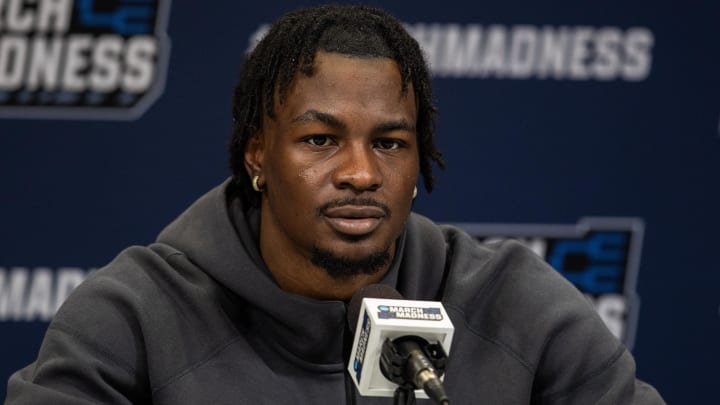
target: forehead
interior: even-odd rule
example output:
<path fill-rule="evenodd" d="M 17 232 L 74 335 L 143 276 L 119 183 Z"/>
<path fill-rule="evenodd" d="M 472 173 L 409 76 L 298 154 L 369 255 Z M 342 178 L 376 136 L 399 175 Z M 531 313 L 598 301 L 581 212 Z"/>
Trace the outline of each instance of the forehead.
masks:
<path fill-rule="evenodd" d="M 415 96 L 412 85 L 408 85 L 406 91 L 403 91 L 402 77 L 398 63 L 390 58 L 380 57 L 360 57 L 322 51 L 318 51 L 315 57 L 311 75 L 298 72 L 288 88 L 282 103 L 276 105 L 276 113 L 302 113 L 306 109 L 336 110 L 340 112 L 345 108 L 363 109 L 370 113 L 380 113 L 383 109 L 389 114 L 408 114 L 414 123 L 416 116 Z"/>

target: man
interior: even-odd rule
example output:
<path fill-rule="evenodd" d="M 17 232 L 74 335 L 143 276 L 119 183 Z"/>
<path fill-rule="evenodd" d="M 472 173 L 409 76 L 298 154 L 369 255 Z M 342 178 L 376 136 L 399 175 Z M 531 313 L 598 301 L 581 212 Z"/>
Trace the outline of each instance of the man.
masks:
<path fill-rule="evenodd" d="M 246 61 L 235 95 L 234 132 L 230 148 L 233 178 L 204 196 L 159 235 L 156 245 L 129 248 L 77 289 L 52 321 L 36 362 L 10 377 L 7 403 L 81 404 L 85 403 L 226 404 L 388 404 L 391 398 L 361 398 L 348 383 L 346 302 L 358 288 L 375 283 L 389 284 L 409 299 L 442 300 L 456 329 L 445 380 L 447 393 L 454 404 L 663 404 L 654 389 L 636 380 L 632 356 L 607 330 L 583 297 L 540 259 L 514 242 L 484 247 L 457 229 L 439 226 L 411 212 L 419 172 L 429 192 L 433 188 L 432 163 L 443 164 L 434 144 L 432 101 L 428 71 L 418 46 L 397 21 L 375 8 L 328 6 L 294 12 L 279 20 Z"/>

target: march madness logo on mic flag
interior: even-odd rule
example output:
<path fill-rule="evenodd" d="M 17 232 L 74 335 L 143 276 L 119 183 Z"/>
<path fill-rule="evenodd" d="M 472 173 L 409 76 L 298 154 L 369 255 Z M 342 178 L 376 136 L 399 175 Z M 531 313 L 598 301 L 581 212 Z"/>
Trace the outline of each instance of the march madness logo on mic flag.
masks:
<path fill-rule="evenodd" d="M 0 5 L 0 117 L 82 119 L 134 119 L 142 115 L 159 96 L 163 90 L 169 55 L 170 42 L 166 32 L 170 6 L 170 0 L 1 0 Z"/>
<path fill-rule="evenodd" d="M 546 261 L 581 291 L 594 306 L 610 331 L 629 348 L 633 346 L 639 311 L 639 300 L 636 290 L 636 283 L 640 259 L 644 227 L 643 221 L 637 218 L 584 218 L 576 225 L 544 224 L 489 224 L 467 223 L 454 224 L 466 231 L 478 240 L 485 243 L 511 238 L 522 242 Z"/>
<path fill-rule="evenodd" d="M 440 321 L 444 319 L 439 308 L 435 307 L 396 306 L 380 305 L 378 307 L 378 317 L 381 319 L 400 319 L 423 320 Z"/>

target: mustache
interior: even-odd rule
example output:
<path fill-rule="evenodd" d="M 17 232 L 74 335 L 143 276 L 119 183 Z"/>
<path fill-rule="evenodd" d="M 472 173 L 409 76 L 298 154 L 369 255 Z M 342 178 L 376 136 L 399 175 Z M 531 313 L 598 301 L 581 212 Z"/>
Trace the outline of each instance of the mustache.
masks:
<path fill-rule="evenodd" d="M 356 206 L 373 206 L 382 209 L 386 216 L 390 216 L 391 212 L 390 208 L 385 204 L 374 199 L 370 198 L 344 198 L 330 201 L 320 206 L 317 210 L 318 215 L 324 215 L 327 210 L 331 208 L 335 208 L 349 205 Z"/>

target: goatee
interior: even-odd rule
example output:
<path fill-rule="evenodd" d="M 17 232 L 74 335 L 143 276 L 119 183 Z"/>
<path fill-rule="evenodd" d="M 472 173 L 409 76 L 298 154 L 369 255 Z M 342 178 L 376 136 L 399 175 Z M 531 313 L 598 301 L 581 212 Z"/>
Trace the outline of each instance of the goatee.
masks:
<path fill-rule="evenodd" d="M 368 275 L 375 274 L 387 267 L 390 262 L 390 255 L 388 251 L 377 252 L 359 259 L 352 259 L 347 257 L 337 256 L 333 252 L 315 247 L 312 254 L 311 260 L 313 264 L 324 269 L 333 278 L 341 280 L 350 278 L 357 275 Z"/>

